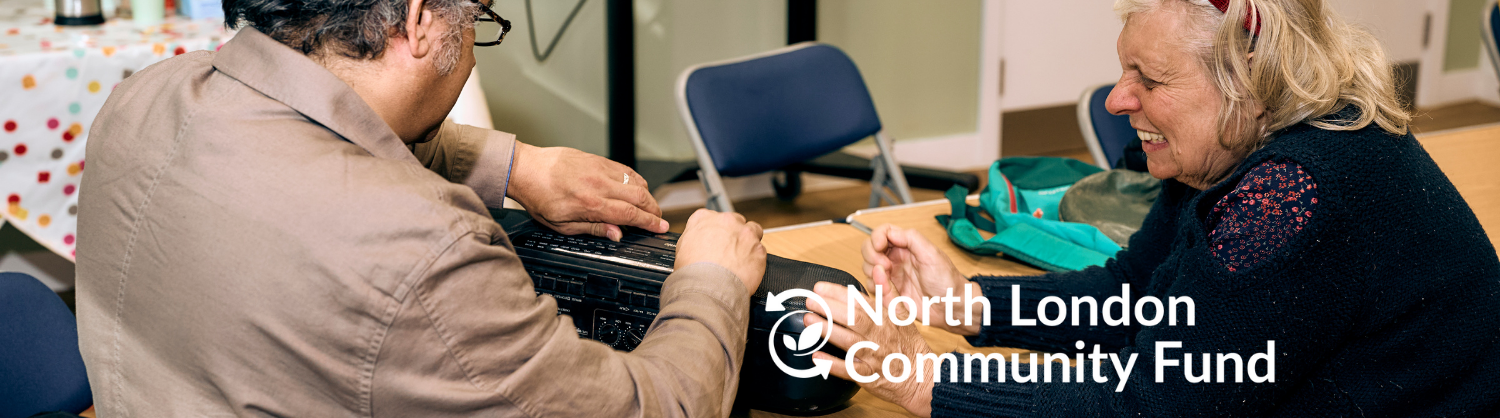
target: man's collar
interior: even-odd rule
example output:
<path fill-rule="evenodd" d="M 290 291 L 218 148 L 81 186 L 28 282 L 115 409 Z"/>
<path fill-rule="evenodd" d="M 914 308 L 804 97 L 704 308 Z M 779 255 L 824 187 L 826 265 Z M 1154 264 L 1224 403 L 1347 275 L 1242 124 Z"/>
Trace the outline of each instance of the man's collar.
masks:
<path fill-rule="evenodd" d="M 249 26 L 242 29 L 216 53 L 212 64 L 216 69 L 267 96 L 284 104 L 377 157 L 419 163 L 404 143 L 375 111 L 345 82 L 309 58 Z"/>

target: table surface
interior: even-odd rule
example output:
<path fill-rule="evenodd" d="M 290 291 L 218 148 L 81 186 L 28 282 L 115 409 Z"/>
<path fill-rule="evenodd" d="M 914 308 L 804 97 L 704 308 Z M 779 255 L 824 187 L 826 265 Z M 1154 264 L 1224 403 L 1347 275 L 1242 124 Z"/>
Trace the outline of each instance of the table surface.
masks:
<path fill-rule="evenodd" d="M 1500 249 L 1500 123 L 1482 126 L 1443 131 L 1417 137 L 1419 141 L 1452 182 L 1474 212 L 1492 243 Z"/>
<path fill-rule="evenodd" d="M 1473 210 L 1493 242 L 1500 248 L 1500 124 L 1425 134 L 1417 139 L 1447 175 Z M 963 275 L 1022 275 L 1043 274 L 1041 270 L 1002 258 L 974 255 L 961 250 L 949 241 L 943 228 L 936 223 L 933 216 L 950 213 L 948 201 L 938 200 L 857 212 L 849 218 L 871 228 L 889 224 L 917 230 L 947 255 Z M 767 233 L 763 241 L 768 253 L 794 259 L 826 265 L 848 272 L 869 286 L 869 278 L 863 274 L 859 248 L 869 235 L 851 225 L 839 223 L 821 223 L 777 229 Z M 862 391 L 855 396 L 852 407 L 826 417 L 904 417 L 910 415 L 902 408 Z M 934 352 L 977 352 L 1024 353 L 1028 351 L 1006 348 L 974 348 L 962 338 L 948 332 L 917 325 Z M 782 415 L 751 410 L 752 417 L 778 417 Z M 978 204 L 972 196 L 969 204 Z"/>
<path fill-rule="evenodd" d="M 222 19 L 193 20 L 182 17 L 167 18 L 161 24 L 137 29 L 130 20 L 112 19 L 101 25 L 66 27 L 52 24 L 53 16 L 45 6 L 44 0 L 0 0 L 0 56 L 10 56 L 53 52 L 64 53 L 77 53 L 81 50 L 108 50 L 110 55 L 122 49 L 142 45 L 152 48 L 155 55 L 178 54 L 176 47 L 192 39 L 213 37 L 227 40 L 233 33 L 225 29 Z M 194 50 L 186 47 L 183 52 Z"/>
<path fill-rule="evenodd" d="M 863 274 L 859 248 L 869 235 L 848 224 L 825 223 L 776 230 L 766 234 L 763 241 L 768 253 L 793 259 L 826 265 L 851 273 L 865 285 L 870 286 L 869 278 Z M 1042 274 L 1040 270 L 1001 258 L 971 255 L 950 243 L 943 228 L 935 221 L 934 216 L 949 213 L 948 201 L 938 200 L 858 212 L 850 217 L 859 223 L 873 227 L 885 224 L 893 224 L 919 231 L 952 259 L 960 272 L 966 275 L 986 274 L 991 275 L 1019 275 Z M 995 353 L 1027 353 L 1030 351 L 1008 348 L 974 348 L 958 335 L 916 324 L 934 352 Z M 903 408 L 862 391 L 853 398 L 853 405 L 849 408 L 825 417 L 911 417 Z M 751 410 L 752 417 L 780 417 L 781 415 Z"/>

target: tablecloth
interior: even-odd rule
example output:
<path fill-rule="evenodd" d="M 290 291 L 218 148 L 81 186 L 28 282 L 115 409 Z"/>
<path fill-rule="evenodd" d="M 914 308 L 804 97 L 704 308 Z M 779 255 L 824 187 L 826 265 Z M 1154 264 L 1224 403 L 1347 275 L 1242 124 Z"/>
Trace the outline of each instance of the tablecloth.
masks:
<path fill-rule="evenodd" d="M 196 50 L 215 50 L 232 35 L 219 20 L 168 19 L 164 24 L 141 31 L 133 28 L 129 20 L 112 20 L 99 27 L 69 28 L 54 26 L 41 0 L 0 0 L 0 196 L 7 203 L 0 217 L 47 248 L 72 261 L 76 242 L 78 183 L 85 166 L 85 145 L 93 120 L 113 88 L 132 73 L 167 58 Z"/>

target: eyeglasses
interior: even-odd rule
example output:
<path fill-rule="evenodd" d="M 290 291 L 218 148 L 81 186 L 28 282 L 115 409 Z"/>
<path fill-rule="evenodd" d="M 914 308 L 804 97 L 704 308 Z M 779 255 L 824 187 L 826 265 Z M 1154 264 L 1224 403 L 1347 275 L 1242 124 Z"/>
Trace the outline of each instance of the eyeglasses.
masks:
<path fill-rule="evenodd" d="M 503 40 L 505 36 L 511 29 L 511 22 L 503 18 L 497 14 L 488 6 L 483 3 L 479 0 L 472 0 L 480 6 L 484 14 L 476 17 L 475 26 L 475 46 L 492 46 L 500 44 Z M 493 39 L 493 41 L 485 41 L 485 40 Z"/>

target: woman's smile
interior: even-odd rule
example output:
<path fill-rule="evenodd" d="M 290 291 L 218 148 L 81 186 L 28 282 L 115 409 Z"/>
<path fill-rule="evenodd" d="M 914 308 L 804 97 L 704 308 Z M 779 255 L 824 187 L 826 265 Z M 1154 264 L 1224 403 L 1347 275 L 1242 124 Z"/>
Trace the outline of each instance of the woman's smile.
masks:
<path fill-rule="evenodd" d="M 1138 137 L 1141 138 L 1143 151 L 1150 153 L 1167 149 L 1168 143 L 1164 135 L 1158 133 L 1154 133 L 1142 130 L 1137 130 Z"/>

